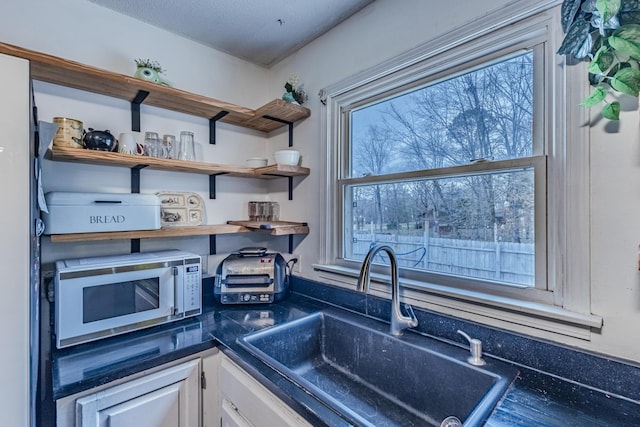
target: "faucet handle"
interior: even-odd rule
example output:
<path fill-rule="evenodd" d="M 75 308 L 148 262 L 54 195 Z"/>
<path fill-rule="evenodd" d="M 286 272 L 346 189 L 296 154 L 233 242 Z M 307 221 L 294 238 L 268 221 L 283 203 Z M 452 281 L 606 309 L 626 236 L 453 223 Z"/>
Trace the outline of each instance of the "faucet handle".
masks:
<path fill-rule="evenodd" d="M 466 360 L 471 364 L 475 366 L 482 366 L 486 364 L 486 363 L 482 357 L 482 342 L 478 339 L 472 338 L 462 330 L 457 330 L 457 333 L 461 335 L 469 342 L 470 346 L 470 350 L 471 356 Z"/>
<path fill-rule="evenodd" d="M 409 319 L 408 324 L 409 327 L 415 327 L 419 324 L 417 318 L 414 313 L 413 309 L 411 305 L 406 303 L 405 302 L 404 307 Z"/>

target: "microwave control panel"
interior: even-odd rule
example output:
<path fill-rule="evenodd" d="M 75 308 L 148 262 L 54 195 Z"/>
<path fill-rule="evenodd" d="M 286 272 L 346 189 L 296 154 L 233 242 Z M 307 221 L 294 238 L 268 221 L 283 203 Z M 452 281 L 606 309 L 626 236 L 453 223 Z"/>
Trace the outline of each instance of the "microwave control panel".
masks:
<path fill-rule="evenodd" d="M 185 263 L 184 270 L 185 268 L 184 281 L 184 311 L 186 315 L 192 310 L 196 310 L 201 311 L 201 305 L 200 301 L 201 297 L 201 273 L 199 264 L 190 265 Z"/>

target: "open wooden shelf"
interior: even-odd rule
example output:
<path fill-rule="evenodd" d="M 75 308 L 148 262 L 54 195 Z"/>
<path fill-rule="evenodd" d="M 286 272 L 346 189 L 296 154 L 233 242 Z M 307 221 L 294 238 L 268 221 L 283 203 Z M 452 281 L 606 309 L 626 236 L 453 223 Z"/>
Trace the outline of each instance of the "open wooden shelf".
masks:
<path fill-rule="evenodd" d="M 140 103 L 205 118 L 210 122 L 210 141 L 215 144 L 215 123 L 219 121 L 267 133 L 285 126 L 289 126 L 289 145 L 292 146 L 292 129 L 294 123 L 310 116 L 310 109 L 276 99 L 255 110 L 173 88 L 159 85 L 128 76 L 85 65 L 80 63 L 0 42 L 0 53 L 29 60 L 32 79 L 126 100 L 132 104 L 132 128 L 140 126 L 139 107 Z M 156 158 L 73 148 L 53 147 L 46 156 L 55 161 L 72 162 L 125 167 L 132 170 L 132 191 L 139 192 L 139 170 L 144 168 L 209 175 L 210 197 L 215 199 L 215 179 L 217 175 L 227 174 L 233 176 L 266 179 L 277 177 L 287 177 L 289 181 L 289 200 L 292 198 L 292 177 L 310 175 L 310 169 L 296 166 L 272 165 L 260 168 Z M 309 234 L 308 224 L 282 221 L 256 224 L 249 221 L 231 221 L 227 224 L 184 227 L 171 227 L 158 230 L 115 232 L 59 234 L 49 236 L 54 243 L 132 239 L 132 251 L 139 250 L 134 248 L 133 242 L 139 239 L 180 237 L 208 235 L 213 243 L 211 247 L 215 248 L 215 236 L 219 234 L 231 234 L 257 231 L 271 235 L 289 235 L 290 252 L 292 252 L 292 234 Z"/>
<path fill-rule="evenodd" d="M 227 224 L 237 226 L 241 226 L 251 230 L 252 231 L 257 231 L 271 235 L 309 234 L 309 228 L 306 223 L 302 222 L 280 221 L 258 221 L 238 220 L 236 221 L 228 221 Z"/>
<path fill-rule="evenodd" d="M 85 163 L 132 168 L 144 168 L 160 170 L 185 172 L 209 175 L 227 174 L 233 176 L 267 179 L 279 177 L 305 176 L 310 174 L 310 168 L 282 165 L 274 165 L 258 168 L 250 168 L 242 166 L 218 164 L 159 158 L 145 156 L 121 154 L 116 152 L 109 152 L 63 147 L 53 147 L 50 153 L 51 159 L 57 161 Z"/>
<path fill-rule="evenodd" d="M 80 242 L 131 239 L 163 238 L 180 237 L 244 233 L 258 230 L 264 233 L 275 236 L 291 234 L 308 234 L 309 230 L 305 223 L 286 222 L 282 221 L 270 223 L 265 222 L 260 224 L 271 224 L 272 229 L 263 229 L 249 228 L 239 223 L 254 223 L 249 221 L 230 221 L 226 224 L 179 227 L 170 227 L 157 230 L 126 231 L 110 232 L 59 234 L 50 235 L 51 241 L 55 243 Z"/>
<path fill-rule="evenodd" d="M 264 116 L 269 116 L 292 123 L 310 117 L 310 110 L 304 107 L 276 99 L 255 110 L 173 88 L 144 81 L 133 77 L 115 73 L 68 60 L 0 42 L 0 52 L 29 60 L 33 79 L 61 85 L 122 99 L 133 102 L 141 91 L 149 93 L 143 101 L 144 104 L 210 119 L 224 112 L 228 113 L 219 121 L 265 132 L 270 132 L 287 124 Z"/>

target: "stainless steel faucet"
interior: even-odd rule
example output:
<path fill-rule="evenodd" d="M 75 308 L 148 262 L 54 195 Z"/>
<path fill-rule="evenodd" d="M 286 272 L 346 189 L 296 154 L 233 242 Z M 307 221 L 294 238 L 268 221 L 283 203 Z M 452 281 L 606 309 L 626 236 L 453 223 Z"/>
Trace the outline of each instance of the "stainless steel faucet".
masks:
<path fill-rule="evenodd" d="M 418 322 L 410 305 L 404 304 L 409 317 L 403 315 L 400 308 L 399 291 L 399 279 L 396 255 L 390 246 L 383 244 L 378 244 L 370 249 L 363 262 L 358 280 L 356 289 L 361 292 L 368 292 L 370 283 L 370 271 L 371 265 L 376 254 L 380 251 L 384 251 L 388 254 L 390 261 L 391 273 L 392 300 L 390 333 L 396 336 L 401 335 L 404 329 L 417 326 Z"/>

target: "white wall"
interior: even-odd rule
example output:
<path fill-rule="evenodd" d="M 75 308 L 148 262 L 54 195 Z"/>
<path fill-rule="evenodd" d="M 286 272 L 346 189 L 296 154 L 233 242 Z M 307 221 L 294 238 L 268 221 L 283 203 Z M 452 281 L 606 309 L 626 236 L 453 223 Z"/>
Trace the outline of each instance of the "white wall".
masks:
<path fill-rule="evenodd" d="M 640 212 L 640 147 L 637 105 L 626 105 L 634 110 L 622 112 L 619 126 L 601 120 L 594 122 L 591 131 L 591 248 L 592 312 L 604 317 L 604 326 L 601 331 L 594 331 L 590 342 L 562 337 L 552 338 L 560 342 L 601 353 L 640 362 L 640 330 L 637 326 L 640 320 L 640 276 L 636 262 L 640 237 L 640 222 L 636 218 Z M 423 0 L 378 0 L 371 5 L 330 32 L 272 68 L 270 78 L 272 88 L 285 81 L 291 73 L 298 73 L 310 96 L 307 106 L 312 109 L 312 116 L 297 127 L 295 137 L 302 152 L 305 165 L 317 170 L 320 164 L 321 148 L 319 137 L 321 126 L 319 90 L 404 52 L 452 29 L 476 21 L 489 12 L 512 2 L 507 0 L 476 1 L 452 0 L 442 6 Z M 293 216 L 308 218 L 312 230 L 317 230 L 322 219 L 317 206 L 318 193 L 323 187 L 318 174 L 313 174 L 300 184 Z M 319 233 L 313 232 L 299 247 L 304 262 L 303 274 L 312 276 L 310 264 L 319 258 Z M 576 144 L 583 144 L 589 141 L 572 141 Z M 270 94 L 278 96 L 278 89 Z"/>

